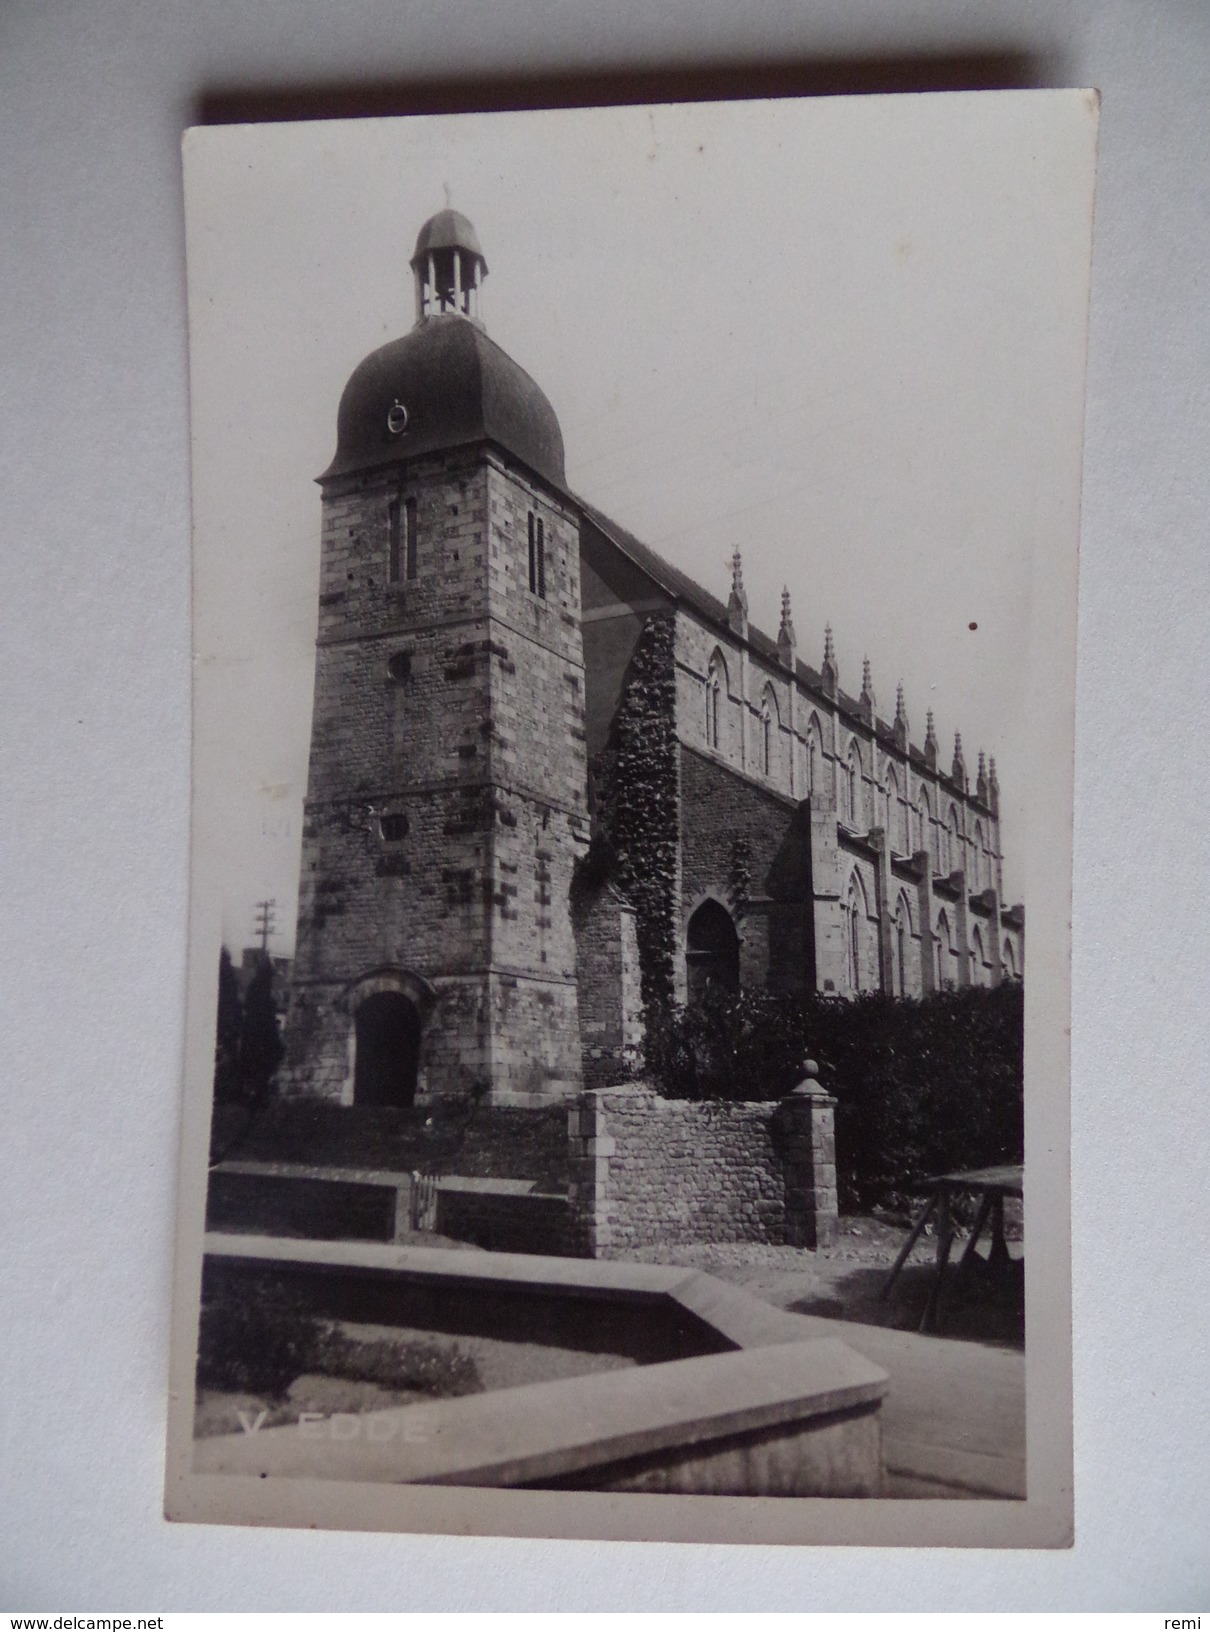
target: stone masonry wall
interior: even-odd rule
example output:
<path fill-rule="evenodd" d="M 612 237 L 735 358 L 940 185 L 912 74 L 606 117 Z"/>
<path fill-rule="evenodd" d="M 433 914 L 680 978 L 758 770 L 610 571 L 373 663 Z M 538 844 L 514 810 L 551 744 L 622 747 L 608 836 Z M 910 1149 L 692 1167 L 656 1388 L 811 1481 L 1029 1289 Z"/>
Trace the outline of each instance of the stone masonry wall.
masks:
<path fill-rule="evenodd" d="M 648 1246 L 741 1241 L 814 1246 L 829 1241 L 836 1219 L 835 1158 L 830 1099 L 795 1094 L 780 1102 L 695 1102 L 666 1100 L 646 1088 L 630 1085 L 586 1092 L 569 1109 L 570 1202 L 577 1249 L 592 1257 L 610 1257 Z"/>
<path fill-rule="evenodd" d="M 499 1103 L 561 1099 L 580 1087 L 580 1059 L 570 901 L 572 872 L 588 840 L 577 521 L 569 506 L 494 451 L 477 449 L 424 458 L 325 487 L 314 710 L 303 840 L 298 931 L 284 1081 L 287 1092 L 349 1100 L 355 1079 L 351 994 L 370 976 L 391 971 L 425 991 L 417 1096 L 489 1091 Z M 416 505 L 416 573 L 391 577 L 391 505 Z M 529 585 L 528 517 L 544 523 L 544 594 Z"/>
<path fill-rule="evenodd" d="M 489 955 L 491 902 L 483 886 L 490 873 L 494 804 L 484 784 L 484 721 L 490 718 L 492 653 L 486 591 L 488 493 L 485 473 L 465 451 L 330 484 L 324 494 L 314 703 L 303 838 L 298 927 L 284 1077 L 286 1091 L 348 1100 L 352 1091 L 352 1016 L 345 997 L 352 983 L 381 967 L 411 970 L 429 980 L 440 998 L 422 1046 L 418 1091 L 468 1089 L 484 1076 L 486 1002 L 483 971 Z M 418 563 L 414 579 L 389 577 L 391 503 L 407 498 L 417 505 Z M 459 1081 L 446 1081 L 443 1037 L 462 1036 Z"/>
<path fill-rule="evenodd" d="M 689 918 L 705 897 L 717 898 L 733 914 L 740 937 L 740 970 L 742 983 L 803 993 L 807 989 L 811 901 L 810 832 L 807 810 L 745 778 L 716 757 L 681 745 L 681 798 L 685 815 L 682 837 L 682 952 Z"/>
<path fill-rule="evenodd" d="M 577 983 L 583 1077 L 585 1087 L 596 1087 L 627 1080 L 641 1063 L 643 1034 L 639 962 L 635 913 L 608 884 L 594 890 L 578 890 L 573 909 L 577 950 Z"/>

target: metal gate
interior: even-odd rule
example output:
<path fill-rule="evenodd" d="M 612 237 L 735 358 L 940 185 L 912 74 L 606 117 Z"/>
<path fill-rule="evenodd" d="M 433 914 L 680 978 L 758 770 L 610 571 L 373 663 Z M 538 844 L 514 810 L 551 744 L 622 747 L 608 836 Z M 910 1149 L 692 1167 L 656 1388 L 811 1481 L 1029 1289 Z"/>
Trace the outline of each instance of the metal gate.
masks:
<path fill-rule="evenodd" d="M 414 1171 L 411 1176 L 410 1211 L 409 1218 L 411 1230 L 430 1233 L 435 1230 L 437 1209 L 437 1179 L 435 1175 L 418 1173 Z"/>

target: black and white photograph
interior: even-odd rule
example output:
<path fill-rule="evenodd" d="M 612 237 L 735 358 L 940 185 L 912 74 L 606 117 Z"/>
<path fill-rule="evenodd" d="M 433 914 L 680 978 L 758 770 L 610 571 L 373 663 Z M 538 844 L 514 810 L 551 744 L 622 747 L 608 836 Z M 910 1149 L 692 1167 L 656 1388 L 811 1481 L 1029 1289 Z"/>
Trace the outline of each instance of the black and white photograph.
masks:
<path fill-rule="evenodd" d="M 171 1519 L 347 1528 L 630 1539 L 1063 1547 L 1073 1536 L 1068 1054 L 1076 572 L 1097 96 L 1041 91 L 677 104 L 193 129 L 184 144 L 193 474 L 194 767 L 188 1012 L 166 1504 Z"/>

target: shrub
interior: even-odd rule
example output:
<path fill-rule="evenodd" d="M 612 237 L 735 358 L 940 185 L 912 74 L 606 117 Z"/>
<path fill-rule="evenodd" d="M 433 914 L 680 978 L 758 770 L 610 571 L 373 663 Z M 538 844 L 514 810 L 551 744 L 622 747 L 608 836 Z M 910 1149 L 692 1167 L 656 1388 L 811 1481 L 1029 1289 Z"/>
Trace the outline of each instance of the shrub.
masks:
<path fill-rule="evenodd" d="M 647 1073 L 655 1077 L 669 1097 L 695 1099 L 759 1100 L 780 1098 L 800 1080 L 811 1033 L 806 1005 L 783 995 L 754 989 L 732 996 L 712 990 L 708 1000 L 685 1007 L 648 1008 L 645 1015 Z"/>
<path fill-rule="evenodd" d="M 713 992 L 710 1003 L 649 1016 L 648 1068 L 670 1098 L 778 1099 L 800 1081 L 806 1055 L 820 1063 L 822 1085 L 836 1096 L 837 1173 L 841 1204 L 849 1211 L 881 1203 L 900 1204 L 920 1181 L 937 1172 L 1023 1160 L 1023 991 L 1018 981 L 992 989 L 946 990 L 917 1000 L 868 993 L 853 1000 L 813 998 L 804 1002 L 776 993 L 749 991 L 730 998 Z"/>
<path fill-rule="evenodd" d="M 197 1383 L 201 1387 L 281 1397 L 297 1376 L 318 1368 L 325 1327 L 304 1308 L 299 1298 L 277 1285 L 259 1285 L 238 1291 L 230 1287 L 203 1303 L 200 1316 Z"/>
<path fill-rule="evenodd" d="M 454 1344 L 427 1340 L 357 1340 L 349 1337 L 336 1325 L 311 1315 L 301 1297 L 269 1277 L 258 1277 L 254 1282 L 225 1284 L 202 1304 L 196 1379 L 198 1387 L 281 1398 L 300 1374 L 311 1373 L 375 1383 L 385 1388 L 418 1392 L 444 1398 L 480 1391 L 482 1384 L 474 1360 Z"/>
<path fill-rule="evenodd" d="M 483 1387 L 474 1359 L 452 1344 L 417 1338 L 401 1342 L 388 1339 L 367 1341 L 351 1339 L 333 1329 L 322 1342 L 319 1367 L 325 1374 L 379 1384 L 384 1388 L 415 1391 L 442 1399 L 481 1391 Z"/>

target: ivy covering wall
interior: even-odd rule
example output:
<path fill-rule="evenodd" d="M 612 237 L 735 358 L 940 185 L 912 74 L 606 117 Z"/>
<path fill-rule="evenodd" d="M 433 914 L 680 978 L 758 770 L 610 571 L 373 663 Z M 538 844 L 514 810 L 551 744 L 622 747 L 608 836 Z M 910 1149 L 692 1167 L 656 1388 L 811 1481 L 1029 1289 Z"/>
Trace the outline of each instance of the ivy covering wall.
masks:
<path fill-rule="evenodd" d="M 592 769 L 596 808 L 594 842 L 584 865 L 582 882 L 594 886 L 608 879 L 617 885 L 635 909 L 643 1004 L 649 1018 L 668 1009 L 673 1001 L 679 817 L 678 752 L 675 724 L 674 613 L 660 613 L 648 619 L 636 644 L 607 746 Z"/>

